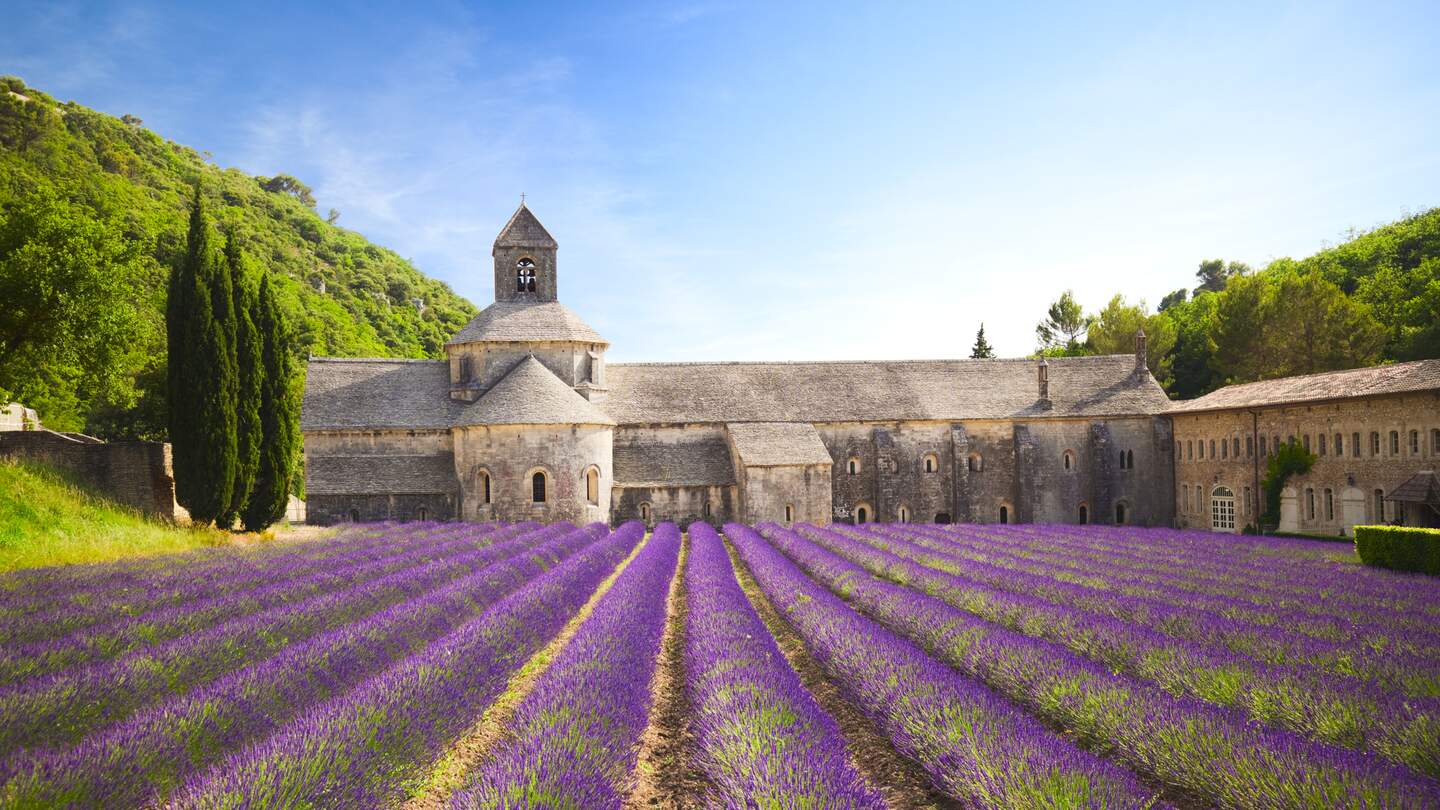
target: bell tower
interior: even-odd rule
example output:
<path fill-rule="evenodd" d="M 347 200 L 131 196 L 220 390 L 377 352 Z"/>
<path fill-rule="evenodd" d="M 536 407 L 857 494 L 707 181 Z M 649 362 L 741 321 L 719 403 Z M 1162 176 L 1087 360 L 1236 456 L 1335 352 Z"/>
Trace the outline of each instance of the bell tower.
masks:
<path fill-rule="evenodd" d="M 558 244 L 525 204 L 522 196 L 521 203 L 495 240 L 492 250 L 494 264 L 495 302 L 554 302 L 558 300 L 556 261 Z"/>

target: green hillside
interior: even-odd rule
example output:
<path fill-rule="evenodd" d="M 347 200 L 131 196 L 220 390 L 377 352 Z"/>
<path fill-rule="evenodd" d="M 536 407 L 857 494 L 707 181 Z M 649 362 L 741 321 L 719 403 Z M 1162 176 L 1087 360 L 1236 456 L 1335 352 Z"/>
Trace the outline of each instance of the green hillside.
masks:
<path fill-rule="evenodd" d="M 31 567 L 105 561 L 129 557 L 178 551 L 229 542 L 229 535 L 214 529 L 188 529 L 153 520 L 85 492 L 55 472 L 39 466 L 21 464 L 0 460 L 0 572 Z"/>
<path fill-rule="evenodd" d="M 309 189 L 290 176 L 256 177 L 214 165 L 205 154 L 158 136 L 133 117 L 116 118 L 70 102 L 61 103 L 15 78 L 0 79 L 0 225 L 18 206 L 52 198 L 69 219 L 91 218 L 135 254 L 134 260 L 114 263 L 127 295 L 116 295 L 116 307 L 134 309 L 134 322 L 125 326 L 126 344 L 106 366 L 103 382 L 77 357 L 66 363 L 51 359 L 31 361 L 35 369 L 11 368 L 0 389 L 38 409 L 45 424 L 113 437 L 161 437 L 164 430 L 164 290 L 169 268 L 184 249 L 189 197 L 198 181 L 221 232 L 235 233 L 246 253 L 274 274 L 301 355 L 439 357 L 445 341 L 474 314 L 475 308 L 446 285 L 427 277 L 402 257 L 332 223 L 315 211 Z M 7 244 L 0 244 L 0 286 L 5 282 Z"/>

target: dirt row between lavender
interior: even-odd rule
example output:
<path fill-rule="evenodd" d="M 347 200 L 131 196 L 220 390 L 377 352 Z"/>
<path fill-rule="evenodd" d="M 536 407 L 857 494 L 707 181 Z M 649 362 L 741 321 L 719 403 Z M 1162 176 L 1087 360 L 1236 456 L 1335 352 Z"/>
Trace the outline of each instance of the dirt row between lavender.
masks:
<path fill-rule="evenodd" d="M 839 726 L 851 761 L 864 778 L 877 788 L 889 805 L 896 810 L 957 810 L 962 806 L 954 800 L 934 790 L 920 765 L 898 753 L 884 734 L 827 676 L 822 666 L 811 654 L 798 634 L 767 599 L 727 538 L 725 545 L 740 586 L 803 685 Z"/>

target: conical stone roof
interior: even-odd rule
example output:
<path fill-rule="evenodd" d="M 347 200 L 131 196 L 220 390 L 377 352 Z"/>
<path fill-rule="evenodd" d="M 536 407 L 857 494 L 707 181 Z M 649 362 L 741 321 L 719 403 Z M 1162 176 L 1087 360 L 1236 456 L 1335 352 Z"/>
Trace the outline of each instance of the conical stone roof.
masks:
<path fill-rule="evenodd" d="M 609 345 L 604 339 L 575 313 L 559 302 L 499 301 L 485 308 L 449 341 L 447 345 L 481 342 L 538 342 L 549 341 L 572 342 Z"/>
<path fill-rule="evenodd" d="M 463 408 L 454 421 L 455 426 L 496 425 L 615 425 L 615 421 L 565 383 L 532 355 L 522 360 L 504 377 L 475 402 Z"/>

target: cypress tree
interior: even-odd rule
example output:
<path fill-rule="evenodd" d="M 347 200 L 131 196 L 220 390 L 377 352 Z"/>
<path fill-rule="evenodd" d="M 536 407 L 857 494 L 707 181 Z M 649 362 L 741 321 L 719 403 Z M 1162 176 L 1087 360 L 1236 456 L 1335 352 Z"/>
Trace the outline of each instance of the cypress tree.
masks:
<path fill-rule="evenodd" d="M 173 325 L 168 336 L 172 353 L 169 373 L 173 463 L 175 468 L 177 498 L 195 523 L 208 523 L 229 509 L 233 491 L 236 461 L 235 404 L 236 374 L 233 344 L 226 323 L 234 319 L 230 284 L 197 188 L 191 219 L 186 256 L 175 278 L 177 295 L 166 305 Z"/>
<path fill-rule="evenodd" d="M 995 357 L 993 349 L 986 339 L 983 324 L 982 322 L 978 332 L 970 355 L 972 359 L 990 359 Z"/>
<path fill-rule="evenodd" d="M 292 348 L 290 334 L 266 272 L 261 278 L 253 320 L 260 338 L 263 371 L 261 386 L 260 418 L 262 434 L 259 463 L 252 492 L 241 516 L 246 530 L 259 531 L 272 524 L 285 514 L 299 449 L 299 403 L 293 383 Z"/>
<path fill-rule="evenodd" d="M 237 455 L 236 471 L 229 510 L 221 516 L 219 523 L 226 526 L 232 526 L 250 497 L 259 463 L 262 434 L 260 421 L 261 391 L 263 377 L 261 340 L 254 319 L 257 304 L 255 291 L 246 280 L 246 260 L 233 234 L 228 236 L 225 248 L 225 258 L 233 295 L 233 302 L 237 380 L 235 411 L 236 419 Z"/>

